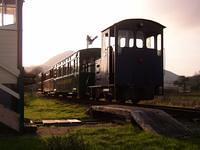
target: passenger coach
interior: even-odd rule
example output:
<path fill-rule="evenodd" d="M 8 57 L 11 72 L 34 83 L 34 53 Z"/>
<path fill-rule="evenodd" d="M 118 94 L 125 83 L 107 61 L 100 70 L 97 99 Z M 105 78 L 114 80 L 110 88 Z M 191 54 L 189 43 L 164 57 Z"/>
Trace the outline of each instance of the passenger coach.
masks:
<path fill-rule="evenodd" d="M 88 49 L 83 49 L 78 51 L 67 57 L 66 58 L 55 65 L 50 69 L 42 75 L 42 80 L 43 84 L 42 89 L 45 94 L 50 95 L 68 95 L 75 96 L 84 97 L 87 91 L 87 87 L 95 84 L 95 60 L 100 58 L 100 48 L 92 48 Z"/>

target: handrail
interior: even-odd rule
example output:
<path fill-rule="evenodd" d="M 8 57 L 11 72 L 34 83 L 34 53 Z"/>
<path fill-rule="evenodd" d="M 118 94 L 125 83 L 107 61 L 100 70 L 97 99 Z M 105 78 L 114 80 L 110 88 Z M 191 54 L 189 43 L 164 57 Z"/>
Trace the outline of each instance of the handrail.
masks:
<path fill-rule="evenodd" d="M 18 74 L 9 69 L 5 66 L 2 64 L 0 64 L 0 68 L 4 69 L 4 70 L 15 77 L 18 77 Z"/>
<path fill-rule="evenodd" d="M 19 94 L 7 87 L 2 84 L 0 84 L 0 89 L 1 89 L 11 95 L 18 99 L 20 99 L 20 98 Z"/>
<path fill-rule="evenodd" d="M 13 129 L 17 131 L 20 131 L 19 121 L 20 115 L 17 113 L 7 108 L 0 104 L 0 122 Z"/>

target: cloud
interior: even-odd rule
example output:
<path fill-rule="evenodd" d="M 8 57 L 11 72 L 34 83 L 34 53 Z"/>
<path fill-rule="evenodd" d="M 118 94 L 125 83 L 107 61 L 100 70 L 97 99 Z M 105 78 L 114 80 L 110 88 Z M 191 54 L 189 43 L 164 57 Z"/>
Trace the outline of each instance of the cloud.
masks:
<path fill-rule="evenodd" d="M 146 2 L 146 7 L 148 7 L 153 14 L 156 13 L 160 13 L 159 16 L 161 17 L 165 17 L 171 20 L 172 22 L 181 27 L 191 27 L 193 28 L 200 27 L 200 0 L 164 0 L 149 0 L 144 2 Z"/>

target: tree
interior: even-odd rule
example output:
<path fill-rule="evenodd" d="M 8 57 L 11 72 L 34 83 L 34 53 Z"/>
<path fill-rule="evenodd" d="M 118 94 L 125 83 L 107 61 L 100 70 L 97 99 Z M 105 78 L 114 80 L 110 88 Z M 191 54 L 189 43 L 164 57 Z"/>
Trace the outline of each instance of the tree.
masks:
<path fill-rule="evenodd" d="M 189 77 L 181 76 L 177 79 L 179 80 L 174 81 L 174 83 L 173 84 L 177 86 L 182 88 L 184 93 L 185 91 L 186 93 L 187 88 L 189 84 L 188 81 L 189 81 Z"/>
<path fill-rule="evenodd" d="M 194 76 L 190 77 L 190 81 L 191 89 L 194 90 L 200 90 L 200 74 L 195 74 Z"/>

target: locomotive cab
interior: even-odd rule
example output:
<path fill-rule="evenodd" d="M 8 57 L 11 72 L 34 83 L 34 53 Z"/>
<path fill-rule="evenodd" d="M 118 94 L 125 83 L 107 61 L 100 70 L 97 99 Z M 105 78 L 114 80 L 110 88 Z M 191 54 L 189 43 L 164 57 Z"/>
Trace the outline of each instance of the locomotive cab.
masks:
<path fill-rule="evenodd" d="M 100 71 L 96 72 L 96 85 L 103 87 L 101 91 L 110 91 L 109 94 L 114 98 L 118 100 L 132 99 L 133 101 L 153 99 L 155 95 L 163 95 L 163 32 L 164 26 L 156 22 L 150 20 L 140 19 L 127 19 L 129 20 L 124 20 L 117 23 L 102 31 L 102 45 L 101 54 Z M 100 70 L 97 67 L 96 70 Z"/>

